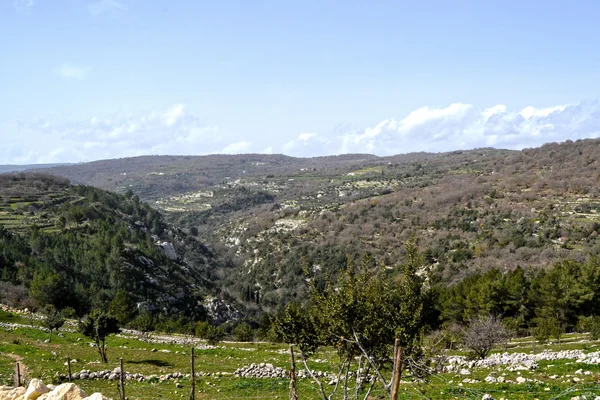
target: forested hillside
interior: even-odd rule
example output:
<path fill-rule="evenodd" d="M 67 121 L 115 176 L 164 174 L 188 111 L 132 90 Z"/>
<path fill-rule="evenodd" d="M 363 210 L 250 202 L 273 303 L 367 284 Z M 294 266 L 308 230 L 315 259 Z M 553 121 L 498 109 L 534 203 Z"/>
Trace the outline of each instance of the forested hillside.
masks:
<path fill-rule="evenodd" d="M 203 245 L 165 221 L 159 212 L 142 202 L 132 193 L 120 195 L 88 186 L 71 186 L 66 179 L 43 174 L 20 174 L 0 174 L 0 302 L 36 308 L 51 304 L 60 309 L 73 308 L 76 314 L 82 315 L 93 309 L 119 309 L 127 314 L 123 319 L 131 321 L 140 311 L 148 311 L 159 318 L 175 320 L 197 320 L 205 317 L 205 311 L 201 303 L 204 296 L 212 293 L 211 271 L 215 270 L 216 262 L 212 253 Z"/>
<path fill-rule="evenodd" d="M 364 252 L 374 258 L 374 265 L 394 271 L 403 258 L 403 243 L 413 234 L 426 258 L 422 273 L 428 275 L 429 283 L 444 292 L 461 281 L 494 271 L 504 277 L 507 271 L 524 270 L 529 284 L 536 281 L 536 272 L 570 260 L 580 267 L 599 254 L 600 202 L 598 186 L 600 175 L 600 140 L 580 140 L 519 151 L 484 149 L 435 154 L 422 153 L 387 157 L 356 155 L 299 159 L 278 155 L 254 155 L 187 157 L 141 157 L 54 168 L 53 173 L 120 192 L 132 191 L 166 213 L 167 218 L 207 244 L 228 261 L 216 271 L 222 286 L 227 292 L 253 306 L 272 312 L 293 298 L 302 297 L 307 273 L 316 279 L 334 276 L 346 267 L 348 255 L 358 259 Z M 473 313 L 466 310 L 463 316 L 451 315 L 440 309 L 441 318 L 460 321 Z"/>

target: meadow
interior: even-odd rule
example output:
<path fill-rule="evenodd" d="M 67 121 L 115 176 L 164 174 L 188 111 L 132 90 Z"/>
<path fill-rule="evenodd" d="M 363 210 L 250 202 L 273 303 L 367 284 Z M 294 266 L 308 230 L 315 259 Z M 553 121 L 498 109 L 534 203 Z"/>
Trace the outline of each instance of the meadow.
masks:
<path fill-rule="evenodd" d="M 33 320 L 3 312 L 0 319 L 3 324 L 0 328 L 0 383 L 11 384 L 14 380 L 14 370 L 17 359 L 25 371 L 25 380 L 38 377 L 47 383 L 59 383 L 62 375 L 67 375 L 66 358 L 70 357 L 73 374 L 82 370 L 99 371 L 119 367 L 119 358 L 123 358 L 125 370 L 130 373 L 140 373 L 149 378 L 143 381 L 126 381 L 126 392 L 129 399 L 168 399 L 189 398 L 191 383 L 190 377 L 190 343 L 195 343 L 196 399 L 284 399 L 289 397 L 288 378 L 244 378 L 233 375 L 238 368 L 252 364 L 269 363 L 276 367 L 290 369 L 288 345 L 259 342 L 248 343 L 224 342 L 212 348 L 193 338 L 182 336 L 171 336 L 176 343 L 156 343 L 125 335 L 112 336 L 107 340 L 109 363 L 100 364 L 97 352 L 86 337 L 64 329 L 48 343 L 48 333 L 35 326 L 25 326 Z M 600 395 L 600 366 L 579 363 L 572 359 L 549 361 L 540 361 L 538 369 L 513 371 L 502 366 L 487 368 L 471 368 L 468 376 L 456 372 L 434 374 L 423 382 L 405 374 L 402 379 L 400 399 L 481 399 L 485 393 L 496 399 L 571 399 L 575 397 L 593 399 Z M 599 351 L 599 343 L 587 341 L 583 335 L 568 334 L 563 337 L 561 344 L 539 345 L 531 338 L 521 338 L 496 351 L 525 353 L 574 349 L 592 352 Z M 88 393 L 99 391 L 108 397 L 119 398 L 117 380 L 84 379 L 74 381 Z M 331 350 L 325 349 L 314 355 L 308 363 L 313 370 L 336 373 L 336 354 Z M 299 399 L 318 399 L 320 394 L 310 379 L 300 378 L 298 382 Z M 379 383 L 371 393 L 370 398 L 388 398 Z M 484 380 L 489 376 L 504 377 L 504 383 L 489 383 Z M 182 373 L 180 378 L 163 379 L 167 374 Z M 19 327 L 11 327 L 5 323 L 19 323 Z M 339 390 L 335 398 L 343 398 L 343 393 Z M 325 382 L 326 391 L 333 388 Z M 516 383 L 519 376 L 524 383 Z M 296 368 L 302 369 L 299 361 Z"/>

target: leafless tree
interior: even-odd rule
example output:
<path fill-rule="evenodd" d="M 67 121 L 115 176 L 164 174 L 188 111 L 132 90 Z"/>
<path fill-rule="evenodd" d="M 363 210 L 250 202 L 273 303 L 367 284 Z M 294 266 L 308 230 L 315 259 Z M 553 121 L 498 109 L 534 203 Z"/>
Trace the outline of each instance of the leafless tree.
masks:
<path fill-rule="evenodd" d="M 491 316 L 479 317 L 471 320 L 468 326 L 464 331 L 463 341 L 465 346 L 470 349 L 479 357 L 484 360 L 494 346 L 503 344 L 509 339 L 509 333 L 505 327 L 504 327 L 499 318 Z"/>

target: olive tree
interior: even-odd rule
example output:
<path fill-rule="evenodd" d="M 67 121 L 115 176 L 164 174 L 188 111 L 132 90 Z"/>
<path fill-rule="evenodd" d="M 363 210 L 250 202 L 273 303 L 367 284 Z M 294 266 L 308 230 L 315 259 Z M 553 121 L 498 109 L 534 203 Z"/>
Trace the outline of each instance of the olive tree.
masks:
<path fill-rule="evenodd" d="M 321 290 L 315 286 L 311 287 L 310 304 L 304 307 L 293 304 L 288 305 L 283 313 L 275 321 L 276 328 L 283 340 L 298 347 L 306 370 L 318 387 L 323 400 L 331 398 L 339 387 L 343 387 L 345 399 L 348 397 L 349 377 L 355 375 L 354 397 L 358 398 L 362 391 L 366 391 L 365 398 L 369 395 L 376 381 L 380 381 L 389 394 L 391 390 L 391 379 L 386 379 L 383 372 L 385 365 L 391 365 L 391 356 L 396 338 L 404 349 L 405 359 L 416 360 L 420 358 L 423 326 L 423 286 L 421 278 L 416 273 L 424 262 L 414 242 L 410 241 L 406 246 L 406 259 L 402 267 L 402 274 L 396 279 L 387 274 L 385 268 L 372 268 L 368 257 L 363 257 L 362 267 L 356 268 L 350 260 L 336 284 L 330 281 Z M 321 346 L 333 346 L 337 351 L 340 362 L 335 386 L 332 393 L 328 395 L 322 382 L 314 376 L 306 360 Z M 370 373 L 375 376 L 368 387 L 362 387 Z"/>

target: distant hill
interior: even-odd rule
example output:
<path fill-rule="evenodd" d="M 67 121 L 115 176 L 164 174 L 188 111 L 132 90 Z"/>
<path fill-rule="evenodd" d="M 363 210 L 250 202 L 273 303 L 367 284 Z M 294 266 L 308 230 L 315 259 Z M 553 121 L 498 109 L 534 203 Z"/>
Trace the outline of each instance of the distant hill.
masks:
<path fill-rule="evenodd" d="M 487 148 L 436 154 L 422 153 L 383 157 L 368 155 L 349 155 L 333 157 L 296 158 L 279 155 L 148 156 L 57 167 L 48 170 L 75 181 L 123 193 L 129 190 L 165 213 L 167 219 L 195 235 L 222 256 L 230 267 L 219 270 L 220 284 L 235 297 L 255 301 L 254 293 L 258 291 L 261 306 L 271 310 L 303 293 L 307 271 L 317 280 L 336 273 L 345 266 L 348 255 L 358 260 L 363 252 L 371 254 L 378 264 L 393 271 L 403 258 L 403 243 L 410 235 L 415 235 L 425 253 L 432 283 L 450 285 L 475 271 L 493 268 L 504 270 L 521 267 L 544 268 L 563 259 L 583 260 L 600 252 L 600 139 L 548 144 L 537 148 L 514 151 Z"/>
<path fill-rule="evenodd" d="M 67 179 L 39 173 L 0 174 L 0 302 L 21 303 L 29 298 L 41 306 L 52 304 L 60 308 L 73 307 L 79 315 L 88 312 L 91 308 L 130 307 L 131 317 L 141 310 L 147 310 L 168 319 L 184 318 L 191 320 L 205 318 L 205 312 L 200 303 L 205 296 L 215 293 L 211 271 L 217 270 L 218 263 L 213 253 L 205 246 L 164 220 L 161 214 L 132 195 L 124 196 L 87 186 L 72 186 Z M 120 299 L 120 304 L 112 304 L 115 298 Z"/>
<path fill-rule="evenodd" d="M 42 169 L 55 167 L 60 166 L 72 165 L 67 163 L 56 163 L 54 164 L 41 164 L 19 165 L 0 165 L 0 173 L 19 172 L 34 169 Z"/>

